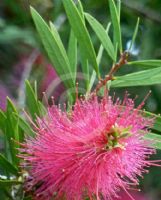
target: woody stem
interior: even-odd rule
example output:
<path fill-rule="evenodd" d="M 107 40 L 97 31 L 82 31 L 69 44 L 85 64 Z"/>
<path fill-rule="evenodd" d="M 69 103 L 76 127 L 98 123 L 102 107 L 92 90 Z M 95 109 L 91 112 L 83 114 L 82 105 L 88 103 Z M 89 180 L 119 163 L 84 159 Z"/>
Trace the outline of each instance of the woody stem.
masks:
<path fill-rule="evenodd" d="M 104 79 L 100 79 L 93 93 L 96 94 L 97 94 L 100 89 L 104 86 L 106 85 L 109 80 L 113 80 L 113 76 L 116 71 L 123 65 L 127 63 L 128 53 L 127 51 L 126 51 L 122 53 L 120 59 L 117 63 L 113 64 L 113 65 L 108 75 L 106 75 Z"/>

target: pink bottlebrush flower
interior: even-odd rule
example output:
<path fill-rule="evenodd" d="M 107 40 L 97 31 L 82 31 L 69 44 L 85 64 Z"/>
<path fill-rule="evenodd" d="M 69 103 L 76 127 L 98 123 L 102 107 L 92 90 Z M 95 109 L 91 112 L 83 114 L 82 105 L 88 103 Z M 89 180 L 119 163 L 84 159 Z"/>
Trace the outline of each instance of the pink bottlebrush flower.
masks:
<path fill-rule="evenodd" d="M 48 108 L 48 114 L 42 119 L 37 119 L 36 138 L 27 138 L 21 149 L 21 156 L 24 160 L 22 166 L 28 171 L 29 177 L 25 185 L 27 191 L 33 190 L 35 200 L 48 200 L 55 196 L 54 199 L 79 200 L 86 199 L 87 197 L 91 200 L 110 200 L 118 196 L 118 193 L 121 189 L 127 193 L 130 188 L 136 188 L 139 183 L 138 177 L 141 177 L 144 172 L 148 172 L 147 168 L 156 163 L 148 160 L 151 154 L 155 154 L 155 150 L 148 141 L 144 139 L 144 135 L 148 133 L 148 129 L 152 127 L 154 119 L 145 117 L 140 110 L 143 104 L 136 108 L 134 106 L 134 101 L 126 96 L 122 103 L 119 99 L 114 102 L 111 97 L 99 101 L 96 97 L 91 100 L 78 100 L 75 104 L 70 112 L 62 111 L 58 107 L 54 105 Z"/>

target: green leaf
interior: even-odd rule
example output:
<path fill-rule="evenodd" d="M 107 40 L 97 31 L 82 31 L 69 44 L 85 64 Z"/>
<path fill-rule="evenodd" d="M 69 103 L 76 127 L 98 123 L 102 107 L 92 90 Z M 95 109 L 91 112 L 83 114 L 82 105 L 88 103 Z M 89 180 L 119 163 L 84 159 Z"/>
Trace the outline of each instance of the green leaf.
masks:
<path fill-rule="evenodd" d="M 134 44 L 138 31 L 140 20 L 139 18 L 138 18 L 135 28 L 133 36 L 128 50 L 129 52 L 131 50 Z"/>
<path fill-rule="evenodd" d="M 161 117 L 160 116 L 156 116 L 155 122 L 153 128 L 153 129 L 158 131 L 161 132 Z"/>
<path fill-rule="evenodd" d="M 120 22 L 121 9 L 121 0 L 117 0 L 117 10 L 119 21 Z"/>
<path fill-rule="evenodd" d="M 10 194 L 8 194 L 7 188 L 2 188 L 1 186 L 0 191 L 1 199 L 6 200 L 6 196 L 7 198 L 7 200 L 14 200 L 12 199 Z"/>
<path fill-rule="evenodd" d="M 13 139 L 19 142 L 19 133 L 18 124 L 18 120 L 15 120 L 13 116 L 15 112 L 16 114 L 17 112 L 17 111 L 14 105 L 10 99 L 8 97 L 7 99 L 7 104 L 6 115 L 7 119 L 6 120 L 6 129 L 5 136 L 6 144 L 8 145 L 10 153 L 10 156 L 9 155 L 7 151 L 7 145 L 6 148 L 6 155 L 8 159 L 11 156 L 12 162 L 14 165 L 18 164 L 18 158 L 16 156 L 17 152 L 16 148 L 17 148 L 20 146 L 11 139 Z"/>
<path fill-rule="evenodd" d="M 36 115 L 40 116 L 38 115 L 40 115 L 40 111 L 39 109 L 37 96 L 35 92 L 31 86 L 31 85 L 28 80 L 25 81 L 26 91 L 26 104 L 29 111 L 29 112 L 34 120 L 36 119 Z"/>
<path fill-rule="evenodd" d="M 81 46 L 80 50 L 83 50 L 86 55 L 87 58 L 94 68 L 98 76 L 99 76 L 99 71 L 96 59 L 96 55 L 88 32 L 86 27 L 84 23 L 81 15 L 77 8 L 72 0 L 62 0 L 68 18 L 71 26 L 76 37 L 80 46 Z"/>
<path fill-rule="evenodd" d="M 161 150 L 161 135 L 160 135 L 153 133 L 149 133 L 145 135 L 144 138 L 150 140 L 152 140 L 153 144 L 154 147 Z"/>
<path fill-rule="evenodd" d="M 72 30 L 71 30 L 69 39 L 68 48 L 68 56 L 70 64 L 72 75 L 75 83 L 76 79 L 77 65 L 77 40 Z"/>
<path fill-rule="evenodd" d="M 4 133 L 5 125 L 6 117 L 5 113 L 1 110 L 0 111 L 0 128 Z"/>
<path fill-rule="evenodd" d="M 115 50 L 115 60 L 117 60 L 117 59 L 118 53 L 117 55 L 118 51 L 118 43 L 116 43 Z"/>
<path fill-rule="evenodd" d="M 86 85 L 86 89 L 88 89 L 89 85 L 89 63 L 87 59 L 85 51 L 83 51 L 82 47 L 80 47 L 81 51 L 80 50 L 81 64 L 82 69 L 85 85 Z"/>
<path fill-rule="evenodd" d="M 95 80 L 96 78 L 96 73 L 93 69 L 92 75 L 90 79 L 89 86 L 87 91 L 87 95 L 88 95 L 92 88 Z M 98 66 L 100 64 L 104 49 L 101 43 L 97 56 L 97 60 Z M 108 33 L 111 25 L 111 23 L 108 23 L 106 30 L 106 33 Z"/>
<path fill-rule="evenodd" d="M 101 43 L 106 51 L 107 51 L 108 55 L 112 58 L 113 61 L 117 61 L 115 59 L 115 52 L 114 47 L 109 36 L 108 35 L 106 31 L 100 23 L 93 17 L 87 13 L 86 12 L 85 16 L 89 23 L 99 39 L 100 39 Z"/>
<path fill-rule="evenodd" d="M 145 66 L 150 67 L 161 67 L 161 60 L 140 60 L 136 61 L 132 61 L 127 63 L 129 65 Z"/>
<path fill-rule="evenodd" d="M 139 86 L 152 85 L 156 84 L 160 84 L 161 82 L 161 67 L 158 67 L 158 68 L 147 70 L 145 70 L 137 72 L 122 76 L 116 77 L 115 76 L 116 80 L 112 81 L 112 87 L 124 87 Z"/>
<path fill-rule="evenodd" d="M 0 179 L 0 187 L 10 187 L 10 186 L 22 184 L 22 182 L 17 180 L 4 180 Z"/>
<path fill-rule="evenodd" d="M 47 110 L 41 101 L 38 101 L 38 105 L 40 113 L 41 118 L 42 117 L 46 115 L 47 111 Z"/>
<path fill-rule="evenodd" d="M 84 12 L 82 4 L 80 0 L 77 0 L 77 6 L 83 21 L 84 23 L 85 21 Z"/>
<path fill-rule="evenodd" d="M 90 79 L 89 86 L 87 90 L 87 96 L 89 94 L 92 88 L 96 78 L 96 73 L 93 69 L 92 75 Z M 104 48 L 103 47 L 101 44 L 100 46 L 97 57 L 97 63 L 99 64 L 101 60 L 103 53 Z"/>
<path fill-rule="evenodd" d="M 52 22 L 51 21 L 49 22 L 50 28 L 52 33 L 59 48 L 62 54 L 63 58 L 64 58 L 66 63 L 68 63 L 68 66 L 69 64 L 69 62 L 66 51 L 63 44 L 58 32 L 56 28 Z M 70 66 L 67 67 L 71 68 L 70 67 Z"/>
<path fill-rule="evenodd" d="M 51 30 L 42 18 L 36 11 L 35 9 L 31 7 L 31 13 L 36 26 L 37 30 L 39 34 L 45 49 L 57 73 L 60 77 L 64 83 L 67 88 L 69 87 L 73 87 L 74 85 L 74 83 L 71 72 L 70 67 L 69 61 L 62 43 L 60 39 L 59 35 L 56 30 L 53 24 Z"/>
<path fill-rule="evenodd" d="M 143 113 L 145 113 L 147 117 L 151 117 L 155 119 L 154 124 L 155 125 L 151 128 L 154 130 L 161 132 L 161 116 L 147 111 L 143 111 Z"/>
<path fill-rule="evenodd" d="M 89 84 L 89 75 L 90 77 L 89 70 L 90 72 L 89 68 L 89 64 L 86 53 L 84 50 L 84 47 L 81 45 L 79 45 L 79 50 L 80 48 L 79 54 L 80 52 L 80 58 L 81 58 L 80 60 L 83 74 L 85 85 L 87 90 L 88 90 Z M 78 10 L 80 14 L 80 15 L 82 18 L 84 24 L 85 26 L 85 19 L 83 7 L 80 1 L 78 0 L 77 4 Z"/>
<path fill-rule="evenodd" d="M 9 173 L 16 175 L 18 175 L 18 169 L 11 163 L 1 154 L 0 155 L 0 168 L 3 169 L 4 169 Z"/>
<path fill-rule="evenodd" d="M 52 22 L 50 22 L 50 25 L 51 31 L 57 42 L 57 46 L 58 45 L 60 50 L 61 50 L 62 55 L 59 55 L 63 57 L 59 59 L 65 58 L 64 59 L 66 63 L 66 67 L 70 68 L 69 69 L 69 72 L 67 72 L 71 74 L 64 74 L 67 75 L 67 80 L 71 78 L 73 82 L 73 84 L 75 84 L 75 80 L 76 76 L 75 78 L 73 71 L 73 67 L 72 64 L 74 63 L 70 63 L 69 59 L 68 58 L 67 53 L 62 42 L 60 37 L 57 31 L 57 30 Z M 63 80 L 61 81 L 67 81 L 65 80 L 61 79 Z"/>
<path fill-rule="evenodd" d="M 31 125 L 28 124 L 25 120 L 26 119 L 24 119 L 17 114 L 14 115 L 14 117 L 20 122 L 18 124 L 21 128 L 26 134 L 27 135 L 29 135 L 33 137 L 35 134 L 32 128 L 31 129 Z"/>
<path fill-rule="evenodd" d="M 109 4 L 111 16 L 112 24 L 113 24 L 114 40 L 114 46 L 116 47 L 117 43 L 118 45 L 118 49 L 119 47 L 121 54 L 122 52 L 122 41 L 121 34 L 120 21 L 119 17 L 120 13 L 118 11 L 116 6 L 114 2 L 114 0 L 109 0 Z"/>

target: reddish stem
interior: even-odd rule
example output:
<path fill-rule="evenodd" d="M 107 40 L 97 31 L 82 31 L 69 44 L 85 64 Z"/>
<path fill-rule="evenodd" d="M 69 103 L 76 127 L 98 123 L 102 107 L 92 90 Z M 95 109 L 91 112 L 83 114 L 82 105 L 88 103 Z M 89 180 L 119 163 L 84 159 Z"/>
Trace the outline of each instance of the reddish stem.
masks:
<path fill-rule="evenodd" d="M 113 64 L 113 65 L 108 75 L 106 75 L 104 79 L 100 79 L 95 89 L 92 94 L 97 94 L 98 92 L 102 87 L 106 85 L 109 80 L 114 80 L 113 76 L 116 71 L 123 65 L 127 63 L 128 53 L 127 51 L 126 51 L 122 53 L 120 59 L 117 63 Z"/>

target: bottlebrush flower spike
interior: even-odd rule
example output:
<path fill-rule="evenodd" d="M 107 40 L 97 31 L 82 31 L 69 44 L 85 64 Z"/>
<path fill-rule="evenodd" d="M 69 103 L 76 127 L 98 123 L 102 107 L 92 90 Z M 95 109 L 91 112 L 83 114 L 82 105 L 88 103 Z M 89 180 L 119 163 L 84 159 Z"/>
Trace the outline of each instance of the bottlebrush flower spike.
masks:
<path fill-rule="evenodd" d="M 38 118 L 37 121 L 38 125 L 35 138 L 26 138 L 25 142 L 22 146 L 20 156 L 24 159 L 22 166 L 28 171 L 29 175 L 25 186 L 28 191 L 33 190 L 35 200 L 50 200 L 54 195 L 53 199 L 80 200 L 88 198 L 92 200 L 96 199 L 101 200 L 111 199 L 118 196 L 117 194 L 121 189 L 127 192 L 131 188 L 135 188 L 139 184 L 138 177 L 147 172 L 147 168 L 152 165 L 156 165 L 155 161 L 148 161 L 149 156 L 155 153 L 155 150 L 148 141 L 142 137 L 148 133 L 148 129 L 152 127 L 154 119 L 145 117 L 140 110 L 143 104 L 136 108 L 134 106 L 134 101 L 126 96 L 122 102 L 118 99 L 115 101 L 110 97 L 101 101 L 96 97 L 91 100 L 78 100 L 75 104 L 71 112 L 62 111 L 56 106 L 49 107 L 47 116 L 42 119 Z"/>

